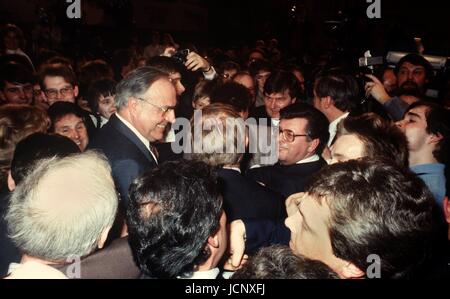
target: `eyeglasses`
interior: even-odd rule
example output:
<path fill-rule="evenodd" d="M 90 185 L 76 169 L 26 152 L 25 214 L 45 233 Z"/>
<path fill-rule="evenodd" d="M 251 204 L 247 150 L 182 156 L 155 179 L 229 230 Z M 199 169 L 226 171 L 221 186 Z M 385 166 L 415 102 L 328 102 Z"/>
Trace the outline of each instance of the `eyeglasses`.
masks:
<path fill-rule="evenodd" d="M 57 98 L 58 94 L 61 94 L 61 96 L 65 96 L 68 95 L 73 92 L 73 87 L 64 87 L 64 88 L 57 90 L 59 89 L 47 89 L 46 88 L 45 93 L 48 99 L 53 99 Z"/>
<path fill-rule="evenodd" d="M 151 105 L 152 106 L 161 110 L 162 114 L 166 114 L 171 110 L 173 110 L 174 111 L 176 107 L 174 107 L 160 106 L 152 103 L 142 98 L 138 97 L 135 97 L 138 99 L 146 103 Z"/>
<path fill-rule="evenodd" d="M 287 142 L 292 142 L 294 141 L 296 137 L 309 137 L 309 135 L 307 134 L 296 134 L 291 130 L 287 129 L 283 130 L 281 129 L 280 128 L 279 133 Z"/>

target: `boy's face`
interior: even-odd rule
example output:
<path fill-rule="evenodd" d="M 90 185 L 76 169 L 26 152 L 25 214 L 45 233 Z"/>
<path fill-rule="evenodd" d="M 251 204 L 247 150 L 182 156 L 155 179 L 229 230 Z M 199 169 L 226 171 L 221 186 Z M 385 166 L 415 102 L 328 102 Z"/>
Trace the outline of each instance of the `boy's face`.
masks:
<path fill-rule="evenodd" d="M 98 101 L 98 111 L 100 115 L 108 119 L 110 118 L 110 116 L 116 112 L 115 101 L 115 97 L 114 95 L 110 95 L 106 97 L 105 97 L 101 95 Z"/>

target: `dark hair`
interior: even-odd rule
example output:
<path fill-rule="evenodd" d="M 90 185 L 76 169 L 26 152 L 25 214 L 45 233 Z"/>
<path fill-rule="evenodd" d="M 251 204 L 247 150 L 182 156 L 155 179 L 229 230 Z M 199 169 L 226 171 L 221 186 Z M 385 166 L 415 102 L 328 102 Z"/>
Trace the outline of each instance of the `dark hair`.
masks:
<path fill-rule="evenodd" d="M 429 61 L 426 59 L 421 55 L 415 53 L 411 53 L 402 57 L 397 64 L 395 69 L 394 70 L 395 74 L 397 75 L 403 63 L 407 62 L 412 64 L 415 65 L 424 67 L 424 68 L 426 72 L 426 78 L 431 78 L 433 74 L 433 68 Z"/>
<path fill-rule="evenodd" d="M 0 72 L 0 89 L 4 89 L 6 82 L 23 84 L 30 83 L 30 84 L 34 81 L 32 72 L 30 72 L 28 68 L 20 64 L 14 63 L 9 63 L 1 67 Z"/>
<path fill-rule="evenodd" d="M 34 133 L 23 139 L 16 146 L 11 164 L 11 175 L 14 180 L 16 185 L 20 183 L 27 175 L 32 168 L 36 161 L 41 159 L 55 157 L 53 156 L 64 157 L 76 153 L 80 153 L 79 147 L 70 139 L 64 136 L 56 134 Z"/>
<path fill-rule="evenodd" d="M 82 119 L 84 119 L 83 120 L 86 126 L 86 119 L 85 121 L 83 110 L 77 105 L 73 103 L 69 102 L 61 101 L 57 101 L 50 106 L 47 112 L 51 122 L 51 125 L 49 129 L 50 132 L 54 132 L 55 128 L 55 124 L 61 119 L 67 115 L 73 114 L 74 115 Z"/>
<path fill-rule="evenodd" d="M 44 81 L 45 77 L 49 76 L 54 77 L 63 77 L 66 82 L 70 83 L 73 87 L 77 86 L 77 82 L 75 74 L 72 69 L 68 66 L 63 64 L 60 64 L 56 65 L 44 65 L 42 69 L 39 74 L 39 76 L 40 84 L 44 91 L 45 91 L 46 87 L 45 88 Z"/>
<path fill-rule="evenodd" d="M 135 57 L 132 51 L 128 49 L 117 49 L 113 54 L 112 60 L 111 64 L 114 72 L 114 78 L 118 81 L 123 78 L 122 77 L 121 72 L 123 67 L 128 65 L 132 62 L 134 61 Z"/>
<path fill-rule="evenodd" d="M 437 104 L 429 102 L 423 101 L 419 101 L 410 105 L 405 113 L 409 111 L 414 108 L 422 106 L 427 107 L 425 114 L 427 124 L 426 131 L 429 134 L 434 134 L 442 136 L 442 139 L 438 143 L 434 151 L 433 150 L 433 155 L 436 159 L 438 161 L 442 163 L 446 163 L 449 161 L 450 143 L 450 111 L 447 109 Z"/>
<path fill-rule="evenodd" d="M 193 96 L 193 100 L 191 101 L 195 102 L 202 98 L 207 97 L 211 98 L 211 96 L 218 83 L 217 80 L 200 80 L 195 86 Z"/>
<path fill-rule="evenodd" d="M 103 60 L 99 59 L 89 61 L 82 65 L 80 69 L 78 79 L 79 77 L 79 82 L 80 92 L 83 97 L 86 97 L 89 89 L 93 81 L 94 82 L 103 79 L 108 79 L 113 80 L 114 76 L 113 70 L 110 65 Z"/>
<path fill-rule="evenodd" d="M 192 272 L 195 266 L 200 264 L 207 260 L 210 254 L 205 248 L 208 237 L 217 232 L 220 226 L 219 222 L 222 212 L 222 199 L 218 191 L 216 174 L 211 167 L 202 162 L 181 160 L 162 163 L 160 167 L 144 174 L 138 178 L 131 184 L 129 189 L 130 199 L 127 204 L 127 222 L 129 234 L 128 239 L 136 262 L 144 276 L 156 278 L 175 278 L 180 275 Z"/>
<path fill-rule="evenodd" d="M 356 80 L 353 76 L 345 74 L 340 74 L 336 73 L 334 74 L 324 75 L 317 78 L 314 85 L 314 90 L 316 94 L 319 98 L 330 96 L 333 101 L 335 107 L 342 111 L 349 111 L 357 105 L 358 101 L 359 89 L 358 84 Z"/>
<path fill-rule="evenodd" d="M 98 113 L 98 108 L 99 104 L 98 103 L 101 96 L 106 97 L 110 96 L 114 96 L 116 92 L 116 83 L 114 80 L 107 78 L 103 78 L 92 83 L 87 90 L 85 99 L 87 100 L 90 107 L 93 113 Z"/>
<path fill-rule="evenodd" d="M 329 137 L 329 122 L 325 115 L 317 109 L 307 104 L 303 103 L 295 103 L 284 108 L 280 112 L 280 120 L 287 119 L 302 118 L 307 120 L 307 124 L 305 129 L 309 139 L 312 140 L 318 138 L 320 142 L 315 151 L 316 153 L 321 154 L 324 148 L 327 144 Z"/>
<path fill-rule="evenodd" d="M 252 62 L 251 62 L 249 66 L 249 71 L 252 77 L 255 78 L 255 77 L 258 73 L 259 72 L 265 70 L 271 72 L 273 69 L 273 67 L 271 63 L 267 60 L 256 60 Z"/>
<path fill-rule="evenodd" d="M 298 102 L 301 100 L 302 90 L 300 83 L 293 73 L 284 71 L 276 71 L 271 73 L 271 74 L 267 79 L 264 86 L 264 94 L 269 95 L 273 93 L 282 93 L 287 90 L 289 94 L 292 99 L 296 98 Z"/>
<path fill-rule="evenodd" d="M 288 246 L 275 245 L 263 248 L 232 275 L 231 279 L 339 279 L 338 275 L 331 270 L 327 265 L 320 261 L 307 258 L 301 255 L 297 256 L 293 252 Z"/>
<path fill-rule="evenodd" d="M 216 87 L 212 93 L 210 99 L 211 103 L 220 103 L 227 104 L 233 107 L 237 112 L 248 111 L 249 108 L 252 102 L 252 97 L 248 89 L 244 86 L 236 82 L 230 81 Z"/>
<path fill-rule="evenodd" d="M 146 64 L 147 66 L 155 68 L 162 72 L 166 73 L 168 75 L 172 73 L 176 73 L 177 72 L 181 74 L 183 71 L 183 65 L 177 62 L 169 57 L 163 56 L 156 56 L 147 60 Z"/>
<path fill-rule="evenodd" d="M 407 168 L 400 168 L 394 165 L 390 161 L 363 159 L 334 164 L 324 168 L 315 174 L 306 190 L 322 204 L 326 203 L 330 208 L 329 231 L 333 252 L 335 256 L 352 263 L 360 269 L 366 269 L 368 255 L 377 254 L 381 260 L 380 271 L 382 279 L 413 277 L 428 260 L 436 227 L 433 218 L 433 211 L 434 199 L 424 182 Z"/>
<path fill-rule="evenodd" d="M 401 167 L 408 167 L 408 149 L 406 136 L 404 134 L 400 129 L 386 120 L 374 113 L 366 113 L 359 116 L 351 117 L 347 117 L 338 124 L 336 139 L 340 136 L 354 134 L 361 140 L 364 145 L 364 156 L 371 158 L 378 158 L 389 159 L 397 165 Z"/>

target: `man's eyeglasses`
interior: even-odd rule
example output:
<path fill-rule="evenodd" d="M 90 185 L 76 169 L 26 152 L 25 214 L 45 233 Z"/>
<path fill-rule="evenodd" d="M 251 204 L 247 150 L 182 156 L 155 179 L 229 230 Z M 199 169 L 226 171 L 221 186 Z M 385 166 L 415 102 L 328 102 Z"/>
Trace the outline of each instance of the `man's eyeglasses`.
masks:
<path fill-rule="evenodd" d="M 174 111 L 176 107 L 159 106 L 159 105 L 154 104 L 142 98 L 138 97 L 135 97 L 138 99 L 156 108 L 160 109 L 163 114 L 165 114 L 172 110 Z"/>
<path fill-rule="evenodd" d="M 61 94 L 61 96 L 65 96 L 71 94 L 73 91 L 73 87 L 64 87 L 64 88 L 57 90 L 59 89 L 47 89 L 45 90 L 45 94 L 49 99 L 53 99 L 57 98 L 58 94 Z"/>
<path fill-rule="evenodd" d="M 291 130 L 287 129 L 283 130 L 281 129 L 280 128 L 279 133 L 287 142 L 292 142 L 294 141 L 296 137 L 309 137 L 309 135 L 307 134 L 296 134 Z"/>

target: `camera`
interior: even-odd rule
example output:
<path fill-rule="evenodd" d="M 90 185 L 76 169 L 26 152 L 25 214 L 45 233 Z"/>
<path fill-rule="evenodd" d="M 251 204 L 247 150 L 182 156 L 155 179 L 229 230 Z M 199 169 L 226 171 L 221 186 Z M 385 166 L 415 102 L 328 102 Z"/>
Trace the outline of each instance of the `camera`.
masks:
<path fill-rule="evenodd" d="M 171 58 L 179 63 L 183 64 L 185 63 L 187 59 L 187 55 L 189 54 L 190 50 L 188 49 L 183 49 L 175 52 L 171 57 Z"/>

